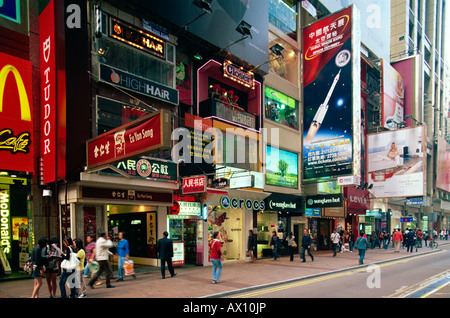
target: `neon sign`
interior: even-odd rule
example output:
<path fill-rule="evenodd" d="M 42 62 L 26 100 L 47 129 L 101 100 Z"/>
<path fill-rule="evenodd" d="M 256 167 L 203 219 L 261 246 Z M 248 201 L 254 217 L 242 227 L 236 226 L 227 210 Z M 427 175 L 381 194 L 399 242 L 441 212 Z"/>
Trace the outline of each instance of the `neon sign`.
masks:
<path fill-rule="evenodd" d="M 164 59 L 165 57 L 165 42 L 157 37 L 127 25 L 121 21 L 117 19 L 111 17 L 111 21 L 110 36 L 118 40 L 145 51 Z"/>
<path fill-rule="evenodd" d="M 0 189 L 0 244 L 3 249 L 4 253 L 7 255 L 11 253 L 11 235 L 10 212 L 10 197 L 8 189 Z"/>
<path fill-rule="evenodd" d="M 244 71 L 242 67 L 239 67 L 233 64 L 229 61 L 225 61 L 223 65 L 223 67 L 224 77 L 228 78 L 246 87 L 253 89 L 255 88 L 254 75 L 254 73 L 250 71 Z"/>

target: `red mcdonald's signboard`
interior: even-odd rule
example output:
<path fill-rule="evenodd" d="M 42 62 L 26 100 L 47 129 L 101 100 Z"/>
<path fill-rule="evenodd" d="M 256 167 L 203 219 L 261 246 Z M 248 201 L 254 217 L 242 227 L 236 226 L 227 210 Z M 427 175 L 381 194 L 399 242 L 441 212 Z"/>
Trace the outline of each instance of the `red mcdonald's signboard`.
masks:
<path fill-rule="evenodd" d="M 0 169 L 31 172 L 34 172 L 33 144 L 32 93 L 32 69 L 31 62 L 12 56 L 0 53 Z"/>

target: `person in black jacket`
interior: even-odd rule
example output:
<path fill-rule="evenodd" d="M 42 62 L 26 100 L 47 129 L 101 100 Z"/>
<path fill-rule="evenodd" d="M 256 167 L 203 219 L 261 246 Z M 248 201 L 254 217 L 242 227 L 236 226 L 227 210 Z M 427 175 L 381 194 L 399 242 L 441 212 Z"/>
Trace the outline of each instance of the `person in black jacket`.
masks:
<path fill-rule="evenodd" d="M 42 285 L 42 277 L 45 270 L 45 266 L 48 258 L 43 255 L 43 251 L 47 245 L 49 239 L 43 237 L 38 240 L 38 245 L 34 247 L 30 254 L 31 260 L 33 264 L 33 269 L 32 276 L 34 280 L 34 285 L 32 294 L 31 298 L 38 298 L 39 292 Z"/>
<path fill-rule="evenodd" d="M 161 261 L 161 271 L 162 279 L 166 278 L 165 277 L 165 264 L 167 261 L 168 268 L 172 278 L 173 277 L 176 276 L 176 272 L 175 274 L 172 264 L 173 250 L 173 243 L 171 239 L 168 239 L 168 233 L 166 230 L 163 234 L 163 238 L 159 239 L 157 242 L 157 252 Z"/>
<path fill-rule="evenodd" d="M 308 230 L 304 229 L 304 234 L 302 238 L 302 252 L 300 255 L 300 257 L 304 260 L 301 262 L 306 262 L 305 252 L 307 251 L 309 256 L 310 256 L 312 261 L 314 261 L 314 258 L 311 252 L 311 248 L 312 240 L 310 235 L 309 234 Z"/>
<path fill-rule="evenodd" d="M 256 238 L 252 230 L 249 230 L 248 245 L 248 250 L 251 264 L 252 263 L 256 261 Z"/>

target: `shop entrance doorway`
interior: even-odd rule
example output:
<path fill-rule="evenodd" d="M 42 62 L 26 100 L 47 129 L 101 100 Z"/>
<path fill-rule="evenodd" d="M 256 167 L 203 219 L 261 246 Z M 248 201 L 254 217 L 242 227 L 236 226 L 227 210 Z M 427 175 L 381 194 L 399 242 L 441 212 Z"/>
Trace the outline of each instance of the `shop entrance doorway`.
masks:
<path fill-rule="evenodd" d="M 328 250 L 332 249 L 332 245 L 330 237 L 332 232 L 332 225 L 333 221 L 330 219 L 319 219 L 318 222 L 318 230 L 319 228 L 318 235 L 318 249 L 321 250 Z"/>

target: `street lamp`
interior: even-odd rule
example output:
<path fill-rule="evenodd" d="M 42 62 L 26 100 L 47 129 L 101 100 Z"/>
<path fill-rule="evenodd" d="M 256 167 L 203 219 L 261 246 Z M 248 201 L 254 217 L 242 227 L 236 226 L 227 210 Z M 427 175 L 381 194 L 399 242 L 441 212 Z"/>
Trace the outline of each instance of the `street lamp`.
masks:
<path fill-rule="evenodd" d="M 249 71 L 251 72 L 257 69 L 263 65 L 279 59 L 284 59 L 282 52 L 284 49 L 284 47 L 277 43 L 272 46 L 268 49 L 276 56 L 274 59 L 271 59 L 260 64 L 256 66 L 252 69 Z"/>

